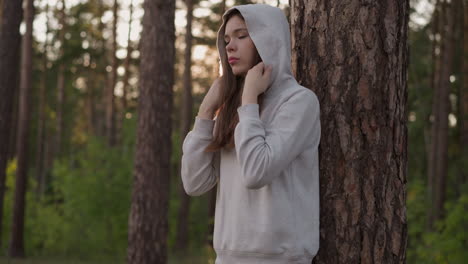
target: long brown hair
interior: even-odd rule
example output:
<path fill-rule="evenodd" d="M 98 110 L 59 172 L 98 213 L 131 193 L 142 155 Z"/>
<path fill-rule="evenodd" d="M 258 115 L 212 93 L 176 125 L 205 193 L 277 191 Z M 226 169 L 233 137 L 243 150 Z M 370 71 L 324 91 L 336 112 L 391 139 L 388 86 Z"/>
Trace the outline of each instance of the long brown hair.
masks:
<path fill-rule="evenodd" d="M 235 147 L 234 140 L 234 130 L 239 121 L 237 110 L 241 105 L 242 94 L 245 77 L 241 76 L 235 76 L 227 60 L 225 43 L 222 40 L 220 43 L 222 52 L 221 57 L 222 71 L 220 92 L 218 100 L 221 102 L 220 106 L 216 111 L 216 122 L 213 139 L 209 145 L 205 149 L 206 152 L 214 152 L 219 150 L 224 147 L 231 149 Z M 244 20 L 241 14 L 238 10 L 234 10 L 227 15 L 225 26 L 230 18 L 237 15 Z M 254 65 L 262 61 L 258 51 L 256 51 L 255 56 Z M 258 98 L 258 104 L 261 105 L 263 98 L 263 93 Z"/>

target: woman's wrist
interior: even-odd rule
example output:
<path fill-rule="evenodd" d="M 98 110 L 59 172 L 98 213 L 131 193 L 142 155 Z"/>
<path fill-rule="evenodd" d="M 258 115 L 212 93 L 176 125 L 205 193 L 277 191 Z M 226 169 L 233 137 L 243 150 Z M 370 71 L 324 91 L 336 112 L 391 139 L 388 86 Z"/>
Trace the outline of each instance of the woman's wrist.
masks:
<path fill-rule="evenodd" d="M 258 96 L 250 93 L 243 93 L 242 98 L 242 105 L 249 104 L 258 104 L 258 99 L 257 101 Z"/>
<path fill-rule="evenodd" d="M 211 121 L 214 117 L 214 111 L 210 110 L 212 109 L 207 109 L 200 107 L 198 114 L 198 117 L 206 119 L 211 119 Z"/>

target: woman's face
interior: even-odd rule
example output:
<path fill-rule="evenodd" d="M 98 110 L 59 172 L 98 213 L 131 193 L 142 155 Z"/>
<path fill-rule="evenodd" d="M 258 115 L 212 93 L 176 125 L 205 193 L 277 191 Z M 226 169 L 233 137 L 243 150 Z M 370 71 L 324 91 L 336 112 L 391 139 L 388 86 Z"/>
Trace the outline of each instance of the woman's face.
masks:
<path fill-rule="evenodd" d="M 246 25 L 243 19 L 237 15 L 235 15 L 228 20 L 225 29 L 225 34 L 224 38 L 226 45 L 226 50 L 229 64 L 235 76 L 245 76 L 248 70 L 254 66 L 254 61 L 257 53 L 256 48 L 253 42 L 248 33 Z"/>

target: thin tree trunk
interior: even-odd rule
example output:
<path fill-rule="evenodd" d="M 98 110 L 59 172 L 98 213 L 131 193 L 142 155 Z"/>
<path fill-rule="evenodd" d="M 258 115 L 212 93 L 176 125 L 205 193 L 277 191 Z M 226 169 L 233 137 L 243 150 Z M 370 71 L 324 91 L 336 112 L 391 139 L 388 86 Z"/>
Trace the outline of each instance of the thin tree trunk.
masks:
<path fill-rule="evenodd" d="M 407 230 L 405 202 L 406 198 L 407 144 L 407 82 L 408 48 L 407 44 L 409 1 L 372 1 L 360 2 L 291 0 L 292 58 L 293 71 L 300 84 L 313 89 L 320 101 L 322 135 L 320 145 L 320 185 L 321 189 L 320 232 L 320 249 L 313 263 L 404 263 L 406 256 Z"/>
<path fill-rule="evenodd" d="M 457 120 L 456 125 L 457 132 L 460 133 L 463 125 L 463 119 L 461 107 L 463 107 L 461 103 L 462 92 L 464 84 L 464 70 L 463 63 L 465 54 L 464 53 L 464 13 L 464 0 L 454 0 L 453 3 L 455 9 L 453 13 L 456 15 L 453 26 L 453 40 L 454 44 L 453 59 L 454 63 L 452 72 L 459 80 L 452 86 L 456 88 L 455 96 L 457 100 L 456 105 L 452 111 L 456 117 Z M 464 174 L 463 161 L 465 148 L 462 148 L 458 155 L 461 160 L 457 160 L 457 172 L 455 176 L 455 180 L 452 182 L 452 186 L 448 187 L 449 189 L 453 188 L 456 197 L 460 197 L 464 192 L 463 188 L 464 180 L 463 182 Z M 455 142 L 461 143 L 461 134 Z M 461 58 L 457 58 L 458 53 L 462 55 L 458 55 Z"/>
<path fill-rule="evenodd" d="M 96 116 L 96 123 L 97 135 L 106 138 L 107 134 L 106 125 L 106 118 L 107 92 L 109 84 L 109 79 L 108 75 L 104 76 L 98 75 L 96 77 L 97 87 L 99 87 L 99 92 L 95 93 L 96 97 L 95 98 L 103 101 L 96 104 L 96 112 L 98 113 Z M 108 65 L 109 65 L 108 56 L 105 56 L 106 48 L 108 45 L 106 39 L 102 38 L 100 43 L 101 47 L 99 52 L 99 56 L 97 60 L 97 67 L 100 69 L 96 72 L 102 72 L 106 73 Z M 104 5 L 103 0 L 98 0 L 98 7 L 100 16 L 102 17 L 106 11 Z M 102 21 L 100 18 L 98 28 L 100 32 L 104 32 L 105 28 L 105 25 Z"/>
<path fill-rule="evenodd" d="M 36 193 L 38 199 L 44 192 L 45 185 L 44 164 L 44 150 L 46 114 L 45 110 L 46 100 L 47 71 L 48 73 L 47 60 L 48 38 L 47 36 L 49 32 L 49 19 L 48 21 L 49 5 L 48 0 L 46 0 L 46 6 L 45 10 L 46 18 L 46 39 L 44 43 L 44 51 L 42 59 L 42 72 L 39 94 L 39 106 L 38 111 L 39 115 L 36 148 L 35 166 L 36 170 L 36 178 L 37 182 Z"/>
<path fill-rule="evenodd" d="M 118 64 L 116 55 L 117 47 L 117 31 L 118 9 L 118 4 L 117 0 L 114 0 L 113 11 L 114 20 L 113 18 L 112 37 L 112 42 L 111 59 L 112 69 L 110 73 L 110 79 L 109 84 L 106 95 L 107 100 L 106 103 L 106 131 L 108 143 L 109 146 L 114 146 L 116 142 L 115 131 L 115 100 L 114 91 L 117 80 L 117 70 Z"/>
<path fill-rule="evenodd" d="M 446 6 L 443 9 L 445 19 L 444 28 L 445 32 L 442 40 L 444 43 L 441 52 L 441 64 L 445 66 L 440 68 L 439 90 L 437 100 L 439 100 L 438 108 L 436 113 L 434 113 L 436 126 L 437 131 L 433 138 L 437 137 L 437 149 L 435 149 L 435 186 L 434 191 L 435 201 L 434 205 L 435 209 L 433 219 L 436 221 L 442 218 L 444 214 L 444 208 L 448 167 L 448 116 L 450 112 L 450 103 L 449 98 L 451 82 L 450 81 L 450 76 L 452 73 L 454 42 L 454 37 L 453 33 L 455 24 L 456 10 L 452 1 L 451 3 L 445 2 L 441 3 Z"/>
<path fill-rule="evenodd" d="M 65 0 L 62 0 L 61 3 L 62 6 L 60 12 L 60 16 L 59 21 L 62 26 L 59 33 L 59 40 L 61 44 L 59 52 L 59 57 L 61 61 L 59 63 L 57 79 L 57 109 L 56 130 L 55 141 L 52 155 L 51 160 L 54 160 L 54 158 L 62 153 L 62 142 L 64 126 L 64 120 L 63 120 L 65 100 L 65 67 L 63 59 L 66 27 L 65 18 L 65 10 L 66 6 L 65 4 Z"/>
<path fill-rule="evenodd" d="M 25 211 L 25 198 L 27 186 L 28 160 L 29 140 L 28 140 L 30 116 L 30 96 L 32 89 L 32 36 L 34 12 L 33 0 L 27 0 L 25 10 L 25 19 L 26 31 L 23 37 L 22 45 L 21 64 L 20 98 L 19 113 L 19 122 L 17 144 L 17 151 L 18 157 L 14 195 L 14 200 L 11 238 L 9 252 L 9 257 L 24 257 L 24 233 Z"/>
<path fill-rule="evenodd" d="M 181 109 L 182 109 L 181 138 L 185 138 L 186 134 L 190 131 L 190 127 L 192 120 L 192 111 L 193 107 L 191 67 L 192 61 L 191 62 L 192 46 L 192 31 L 193 9 L 194 5 L 193 0 L 185 0 L 186 6 L 187 6 L 185 43 L 186 43 L 184 59 L 184 82 L 183 97 Z M 178 213 L 177 230 L 175 248 L 178 250 L 182 251 L 186 250 L 188 243 L 188 230 L 190 206 L 190 198 L 186 193 L 180 180 L 179 187 L 179 193 L 180 205 Z"/>
<path fill-rule="evenodd" d="M 131 37 L 133 16 L 133 0 L 131 0 L 129 6 L 130 10 L 129 21 L 129 26 L 127 40 L 127 54 L 125 59 L 124 66 L 125 72 L 123 80 L 123 85 L 122 106 L 122 111 L 121 120 L 122 128 L 123 126 L 123 122 L 126 117 L 127 107 L 127 93 L 129 89 L 130 64 L 132 49 Z"/>
<path fill-rule="evenodd" d="M 14 123 L 12 120 L 15 92 L 18 88 L 17 82 L 19 74 L 19 62 L 18 57 L 21 38 L 19 29 L 23 14 L 22 5 L 22 1 L 5 1 L 0 7 L 2 18 L 0 26 L 0 116 L 0 248 L 2 244 L 3 209 L 5 189 L 6 173 L 6 166 L 11 152 L 9 143 L 12 135 L 12 126 Z"/>
<path fill-rule="evenodd" d="M 463 29 L 462 33 L 463 39 L 463 59 L 462 63 L 463 71 L 463 81 L 460 87 L 460 94 L 459 98 L 460 102 L 460 115 L 459 119 L 460 125 L 460 146 L 466 146 L 462 148 L 462 164 L 466 164 L 466 161 L 468 161 L 468 147 L 468 3 L 465 1 L 461 1 L 463 6 L 462 10 L 465 10 L 462 12 L 463 24 Z M 468 174 L 466 165 L 461 168 L 459 183 L 460 186 L 468 182 Z"/>
<path fill-rule="evenodd" d="M 59 156 L 62 151 L 62 141 L 64 125 L 63 118 L 64 112 L 63 114 L 64 109 L 65 97 L 65 78 L 64 73 L 65 67 L 61 61 L 58 68 L 57 83 L 57 108 L 56 139 L 54 156 Z"/>
<path fill-rule="evenodd" d="M 167 263 L 167 244 L 168 224 L 167 220 L 169 191 L 172 123 L 171 118 L 173 103 L 173 94 L 175 51 L 175 1 L 169 0 L 145 0 L 144 7 L 143 27 L 141 44 L 140 85 L 137 138 L 136 147 L 132 201 L 129 219 L 129 239 L 127 257 L 128 263 L 134 264 L 151 263 Z"/>
<path fill-rule="evenodd" d="M 90 64 L 87 70 L 86 103 L 85 111 L 87 118 L 87 130 L 88 134 L 93 135 L 97 135 L 96 122 L 95 100 L 94 97 L 96 75 L 95 73 L 96 69 L 94 61 L 94 57 L 90 55 Z"/>
<path fill-rule="evenodd" d="M 432 24 L 433 37 L 432 42 L 432 80 L 431 85 L 433 93 L 432 105 L 432 109 L 430 117 L 431 127 L 430 139 L 428 158 L 428 182 L 427 199 L 428 203 L 427 210 L 428 217 L 427 226 L 428 230 L 431 230 L 434 222 L 435 188 L 435 166 L 436 152 L 438 148 L 438 144 L 437 137 L 434 137 L 437 130 L 437 123 L 435 121 L 436 117 L 434 113 L 437 112 L 439 102 L 439 84 L 440 76 L 441 58 L 440 54 L 442 47 L 441 42 L 443 34 L 443 28 L 444 14 L 442 9 L 442 5 L 439 0 L 437 0 L 435 5 Z"/>
<path fill-rule="evenodd" d="M 14 85 L 18 89 L 14 89 L 12 98 L 13 100 L 13 109 L 11 117 L 11 123 L 10 134 L 8 155 L 8 159 L 10 160 L 15 158 L 16 156 L 16 143 L 18 124 L 18 114 L 19 98 L 20 72 L 18 67 L 18 72 L 16 80 L 13 80 L 14 84 Z M 21 55 L 21 50 L 20 45 L 19 47 L 16 51 L 15 57 L 18 61 L 19 63 Z"/>

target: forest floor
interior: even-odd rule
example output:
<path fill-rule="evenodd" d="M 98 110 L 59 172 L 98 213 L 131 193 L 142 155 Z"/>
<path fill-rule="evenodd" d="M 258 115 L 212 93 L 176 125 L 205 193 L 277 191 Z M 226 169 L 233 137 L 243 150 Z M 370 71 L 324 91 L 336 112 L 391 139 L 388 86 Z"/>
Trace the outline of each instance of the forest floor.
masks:
<path fill-rule="evenodd" d="M 0 257 L 0 263 L 3 264 L 120 264 L 113 261 L 87 261 L 67 259 L 43 258 L 34 258 L 34 257 L 22 259 L 23 260 L 12 259 L 5 257 Z M 168 264 L 214 264 L 214 259 L 207 258 L 206 256 L 188 256 L 186 257 L 169 257 Z M 123 264 L 126 262 L 121 262 Z"/>

